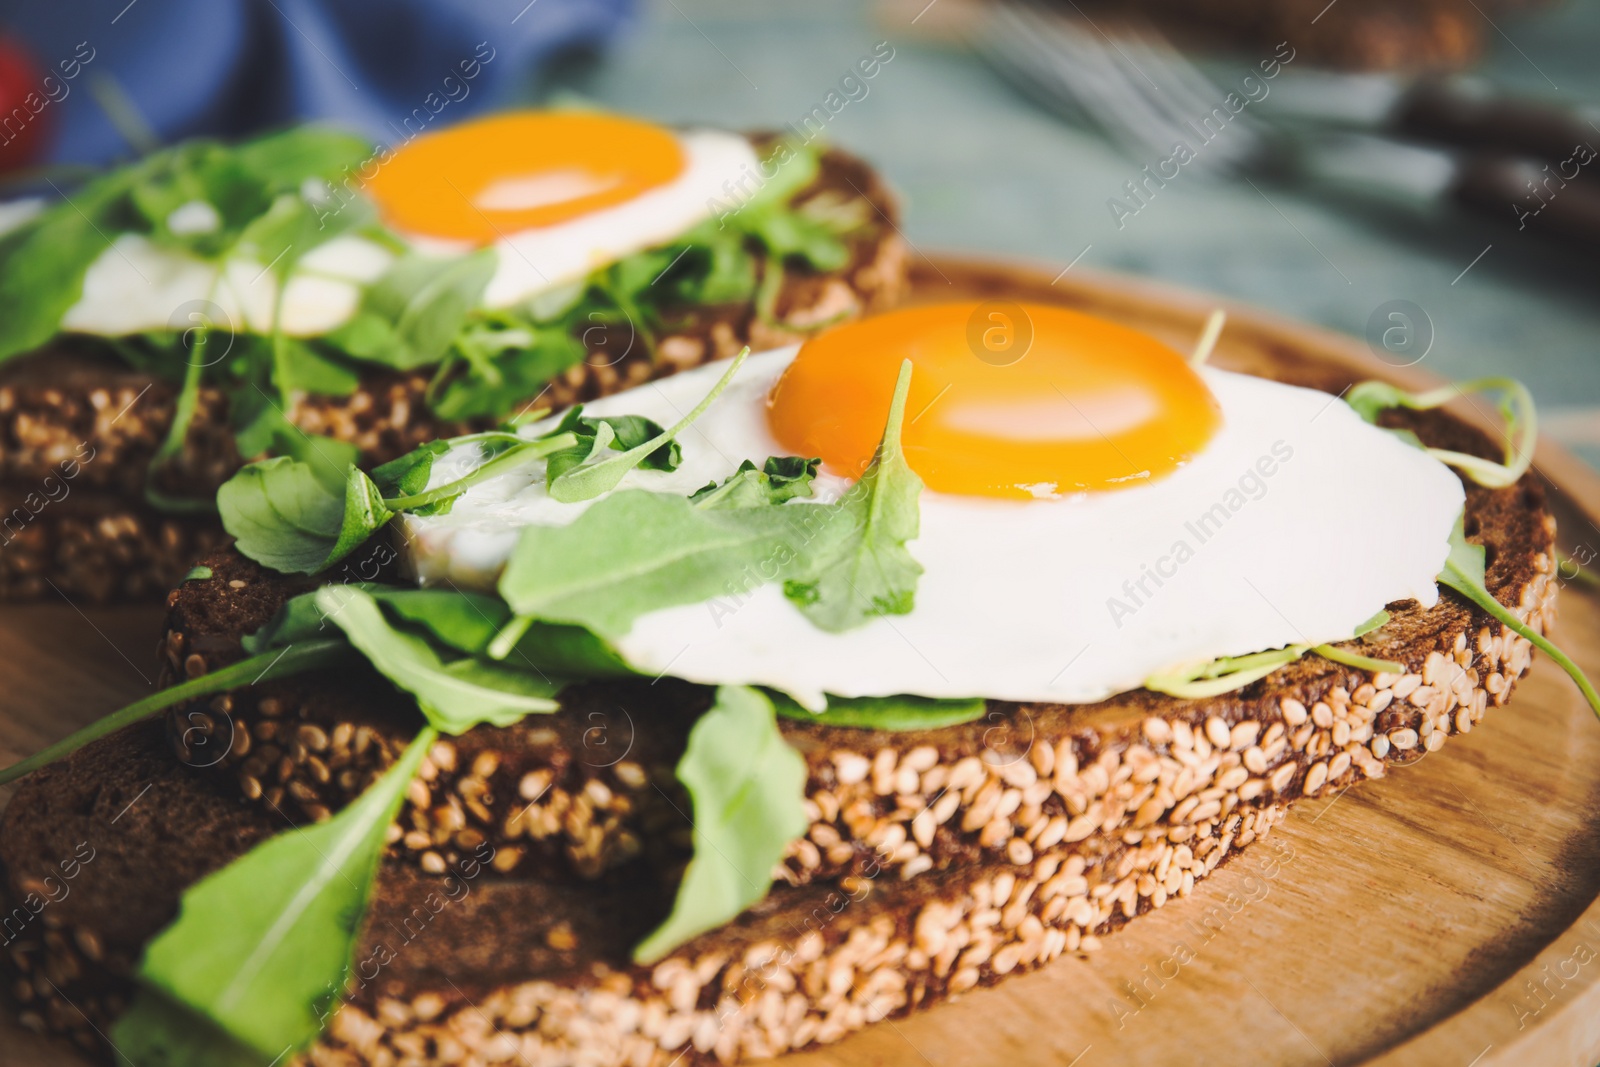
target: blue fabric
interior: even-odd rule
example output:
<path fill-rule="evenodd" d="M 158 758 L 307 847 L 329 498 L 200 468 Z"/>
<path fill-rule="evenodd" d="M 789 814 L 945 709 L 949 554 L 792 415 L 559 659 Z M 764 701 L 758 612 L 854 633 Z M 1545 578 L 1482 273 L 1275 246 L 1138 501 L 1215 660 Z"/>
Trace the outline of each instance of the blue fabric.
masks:
<path fill-rule="evenodd" d="M 632 0 L 291 0 L 10 0 L 0 12 L 0 27 L 21 41 L 41 69 L 61 78 L 61 62 L 89 57 L 74 80 L 53 87 L 49 162 L 100 163 L 128 155 L 132 150 L 87 89 L 91 78 L 109 74 L 164 142 L 197 135 L 238 136 L 260 128 L 302 120 L 333 120 L 389 145 L 407 138 L 423 124 L 444 124 L 504 103 L 525 89 L 550 58 L 573 47 L 600 47 L 632 19 Z"/>

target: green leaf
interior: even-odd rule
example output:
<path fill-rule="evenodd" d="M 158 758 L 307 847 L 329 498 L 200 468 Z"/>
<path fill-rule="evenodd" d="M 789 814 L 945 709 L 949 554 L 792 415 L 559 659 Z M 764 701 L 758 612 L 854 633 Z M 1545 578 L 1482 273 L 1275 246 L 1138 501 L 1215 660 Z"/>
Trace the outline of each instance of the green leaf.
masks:
<path fill-rule="evenodd" d="M 116 235 L 108 213 L 125 194 L 137 175 L 130 171 L 104 176 L 56 203 L 0 241 L 0 360 L 34 349 L 58 333 L 62 317 L 81 298 L 86 270 L 107 248 Z"/>
<path fill-rule="evenodd" d="M 319 177 L 330 180 L 341 177 L 344 172 L 357 167 L 372 155 L 372 145 L 365 139 L 339 130 L 313 125 L 303 125 L 257 137 L 240 144 L 234 150 L 242 167 L 253 175 L 267 188 L 295 189 L 308 177 Z"/>
<path fill-rule="evenodd" d="M 427 639 L 389 625 L 372 594 L 353 586 L 326 586 L 316 592 L 316 605 L 325 617 L 343 630 L 350 643 L 396 686 L 412 694 L 431 726 L 456 736 L 482 723 L 510 727 L 528 714 L 553 712 L 560 706 L 553 698 L 562 683 L 471 657 L 445 663 Z"/>
<path fill-rule="evenodd" d="M 206 1020 L 268 1060 L 311 1043 L 321 1031 L 330 991 L 343 987 L 389 827 L 422 760 L 437 734 L 424 728 L 393 767 L 353 803 L 326 822 L 272 837 L 184 892 L 177 920 L 147 945 L 137 973 L 141 984 Z M 170 1059 L 174 1042 L 181 1051 L 187 1038 L 151 1015 L 149 1000 L 141 1001 L 113 1028 L 111 1041 L 136 1063 L 199 1063 L 192 1048 Z"/>
<path fill-rule="evenodd" d="M 344 558 L 359 547 L 392 518 L 394 513 L 386 507 L 381 494 L 368 476 L 352 464 L 349 468 L 344 511 L 337 538 L 327 557 L 318 569 L 322 569 Z"/>
<path fill-rule="evenodd" d="M 758 216 L 787 209 L 789 202 L 800 192 L 813 184 L 820 174 L 821 164 L 820 154 L 816 149 L 797 141 L 787 141 L 778 143 L 769 155 L 764 170 L 772 170 L 772 175 L 745 203 L 740 211 L 729 217 L 735 223 L 748 216 Z"/>
<path fill-rule="evenodd" d="M 785 592 L 817 627 L 830 632 L 842 632 L 861 625 L 877 616 L 908 613 L 912 609 L 917 581 L 923 569 L 905 546 L 918 535 L 921 480 L 904 461 L 899 441 L 911 370 L 911 361 L 903 362 L 881 444 L 873 461 L 861 479 L 836 503 L 837 517 L 820 528 L 823 535 L 814 540 L 803 563 L 801 573 L 785 582 Z"/>
<path fill-rule="evenodd" d="M 441 485 L 398 496 L 384 498 L 385 506 L 393 512 L 405 511 L 417 514 L 437 514 L 448 510 L 448 506 L 470 487 L 480 482 L 571 447 L 577 440 L 571 432 L 565 432 L 530 440 L 506 433 L 496 431 L 487 433 L 470 435 L 445 442 L 449 446 L 477 441 L 491 452 L 491 458 L 461 477 Z"/>
<path fill-rule="evenodd" d="M 217 502 L 225 529 L 235 538 L 239 552 L 282 573 L 316 573 L 350 554 L 393 517 L 376 486 L 359 468 L 349 466 L 342 499 L 326 484 L 326 480 L 312 464 L 290 457 L 279 457 L 245 466 L 218 490 Z"/>
<path fill-rule="evenodd" d="M 811 712 L 783 694 L 767 691 L 778 714 L 791 719 L 833 727 L 846 727 L 899 732 L 937 729 L 982 719 L 988 705 L 984 699 L 940 699 L 903 695 L 898 696 L 845 698 L 829 695 L 827 709 L 820 712 Z"/>
<path fill-rule="evenodd" d="M 849 263 L 849 250 L 825 223 L 796 212 L 783 212 L 763 216 L 757 221 L 754 230 L 772 256 L 780 258 L 787 256 L 800 256 L 816 269 L 826 271 L 838 271 Z"/>
<path fill-rule="evenodd" d="M 692 800 L 694 853 L 679 888 L 671 915 L 633 951 L 636 962 L 650 964 L 700 933 L 722 926 L 768 894 L 774 871 L 790 842 L 804 833 L 810 823 L 804 808 L 805 761 L 784 742 L 770 701 L 758 690 L 738 685 L 718 688 L 714 705 L 695 723 L 676 773 Z"/>
<path fill-rule="evenodd" d="M 422 445 L 410 452 L 373 469 L 370 474 L 374 482 L 386 496 L 405 496 L 419 493 L 426 489 L 435 459 L 451 450 L 452 441 L 433 441 Z"/>
<path fill-rule="evenodd" d="M 353 368 L 336 358 L 324 354 L 310 343 L 280 334 L 273 337 L 274 357 L 273 381 L 281 395 L 303 393 L 331 396 L 347 396 L 352 394 L 360 384 L 360 374 Z"/>
<path fill-rule="evenodd" d="M 0 771 L 0 785 L 4 785 L 70 754 L 88 743 L 149 718 L 170 707 L 198 697 L 305 672 L 338 665 L 349 652 L 343 641 L 317 641 L 307 640 L 281 650 L 268 651 L 159 691 L 104 717 L 30 757 Z"/>
<path fill-rule="evenodd" d="M 742 462 L 738 470 L 721 484 L 713 482 L 691 495 L 690 500 L 701 508 L 742 508 L 768 506 L 813 495 L 812 481 L 821 461 L 790 456 L 778 457 L 768 457 L 761 471 L 749 460 Z"/>
<path fill-rule="evenodd" d="M 460 652 L 472 655 L 484 655 L 490 642 L 511 617 L 511 612 L 500 599 L 487 595 L 446 588 L 410 589 L 367 587 L 367 591 L 382 605 L 386 612 L 403 622 L 422 627 L 428 631 L 434 640 Z"/>
<path fill-rule="evenodd" d="M 1205 699 L 1240 689 L 1301 658 L 1310 648 L 1305 645 L 1291 645 L 1284 648 L 1235 657 L 1222 657 L 1155 674 L 1145 680 L 1144 686 L 1153 691 L 1184 699 Z"/>
<path fill-rule="evenodd" d="M 547 460 L 546 471 L 546 483 L 548 488 L 558 478 L 588 461 L 601 456 L 613 448 L 616 433 L 605 423 L 582 425 L 583 420 L 575 420 L 588 435 L 578 435 L 577 443 L 550 455 Z"/>
<path fill-rule="evenodd" d="M 214 573 L 211 567 L 200 565 L 196 565 L 189 570 L 181 580 L 180 584 L 195 580 L 204 580 L 212 578 Z"/>
<path fill-rule="evenodd" d="M 1458 397 L 1477 392 L 1499 393 L 1498 407 L 1504 422 L 1504 461 L 1498 462 L 1468 453 L 1424 446 L 1411 431 L 1393 430 L 1440 461 L 1454 467 L 1478 484 L 1491 488 L 1502 488 L 1515 484 L 1530 469 L 1537 436 L 1537 409 L 1530 392 L 1520 381 L 1507 377 L 1488 377 L 1447 385 L 1421 394 L 1413 394 L 1382 381 L 1370 380 L 1356 384 L 1346 394 L 1345 400 L 1366 422 L 1375 423 L 1383 410 L 1402 407 L 1414 410 L 1428 410 L 1439 407 Z"/>
<path fill-rule="evenodd" d="M 287 432 L 276 438 L 276 448 L 281 454 L 306 464 L 329 492 L 336 495 L 344 491 L 351 481 L 351 472 L 359 460 L 359 449 L 353 442 L 305 433 L 297 427 L 289 426 Z"/>
<path fill-rule="evenodd" d="M 727 370 L 710 391 L 687 415 L 671 428 L 622 452 L 572 468 L 550 482 L 549 491 L 551 497 L 562 502 L 576 502 L 592 499 L 615 488 L 627 473 L 669 445 L 715 401 L 743 365 L 749 354 L 747 346 L 731 361 Z"/>
<path fill-rule="evenodd" d="M 685 497 L 626 489 L 607 496 L 566 526 L 530 526 L 524 529 L 499 582 L 499 593 L 518 615 L 581 626 L 602 637 L 614 639 L 627 633 L 637 616 L 661 608 L 703 601 L 724 593 L 729 582 L 792 556 L 793 517 L 783 508 L 728 510 L 695 508 Z"/>
<path fill-rule="evenodd" d="M 218 505 L 224 527 L 236 540 L 238 549 L 246 556 L 284 573 L 312 573 L 322 568 L 341 530 L 345 501 L 330 492 L 308 463 L 288 457 L 278 457 L 245 466 L 218 490 Z"/>
<path fill-rule="evenodd" d="M 435 413 L 446 419 L 462 419 L 481 416 L 502 417 L 523 407 L 527 397 L 535 396 L 549 380 L 584 361 L 588 351 L 566 322 L 547 327 L 533 323 L 522 326 L 480 322 L 471 320 L 450 351 L 452 357 L 430 387 L 429 402 Z"/>
<path fill-rule="evenodd" d="M 627 452 L 654 441 L 667 441 L 652 452 L 648 452 L 637 464 L 640 468 L 665 471 L 675 470 L 681 462 L 681 447 L 659 424 L 643 416 L 629 415 L 590 418 L 583 415 L 581 405 L 570 409 L 551 433 L 571 432 L 579 438 L 576 445 L 551 455 L 547 462 L 547 484 L 586 461 L 603 455 L 607 449 L 620 452 Z"/>
<path fill-rule="evenodd" d="M 597 432 L 598 425 L 607 425 L 613 433 L 611 448 L 621 451 L 628 451 L 667 436 L 665 429 L 653 420 L 637 415 L 623 415 L 580 419 L 581 423 Z M 641 468 L 671 472 L 681 464 L 681 447 L 677 441 L 668 437 L 666 443 L 645 455 L 638 464 Z"/>
<path fill-rule="evenodd" d="M 405 371 L 441 361 L 473 312 L 496 269 L 497 253 L 492 247 L 485 249 L 448 261 L 411 252 L 401 257 L 364 294 L 356 315 L 329 338 L 352 356 Z"/>
<path fill-rule="evenodd" d="M 117 1047 L 112 1050 L 116 1067 L 270 1067 L 267 1054 L 242 1044 L 202 1015 L 173 1002 L 163 995 L 147 988 L 137 988 L 130 1008 L 113 1028 Z M 280 1059 L 294 1049 L 287 1045 L 281 1050 Z"/>
<path fill-rule="evenodd" d="M 1600 695 L 1579 666 L 1550 640 L 1517 617 L 1511 610 L 1500 603 L 1486 587 L 1485 553 L 1483 547 L 1466 540 L 1463 511 L 1452 532 L 1449 552 L 1444 569 L 1438 577 L 1439 583 L 1456 591 L 1546 654 L 1569 675 L 1595 714 L 1600 718 Z"/>

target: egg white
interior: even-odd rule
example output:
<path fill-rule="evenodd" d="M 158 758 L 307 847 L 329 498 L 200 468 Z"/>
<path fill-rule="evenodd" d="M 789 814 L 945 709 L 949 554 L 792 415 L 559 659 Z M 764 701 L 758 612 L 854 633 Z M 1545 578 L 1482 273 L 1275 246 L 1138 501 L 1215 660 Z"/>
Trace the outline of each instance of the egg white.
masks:
<path fill-rule="evenodd" d="M 201 301 L 209 322 L 236 330 L 270 332 L 276 308 L 282 330 L 292 336 L 317 336 L 336 329 L 354 315 L 364 291 L 395 259 L 393 251 L 362 237 L 347 234 L 320 245 L 297 263 L 279 302 L 279 277 L 255 255 L 235 257 L 222 266 L 156 244 L 140 234 L 119 233 L 89 267 L 80 297 L 62 317 L 62 330 L 110 336 L 190 327 Z M 712 215 L 739 181 L 758 167 L 755 150 L 745 137 L 720 131 L 694 130 L 677 134 L 686 156 L 686 169 L 673 181 L 623 203 L 560 224 L 503 235 L 494 245 L 498 264 L 482 301 L 489 308 L 512 307 L 550 288 L 579 281 L 590 272 L 629 255 L 670 241 Z M 215 226 L 216 210 L 202 200 L 181 206 L 169 221 L 179 232 L 204 232 L 208 221 Z M 401 233 L 402 242 L 427 255 L 450 256 L 472 251 L 472 245 Z M 11 220 L 0 212 L 0 226 Z"/>
<path fill-rule="evenodd" d="M 495 245 L 500 261 L 483 298 L 489 308 L 511 307 L 548 288 L 580 280 L 592 271 L 637 252 L 670 241 L 710 216 L 718 203 L 727 203 L 746 172 L 759 173 L 756 151 L 746 137 L 722 131 L 693 129 L 676 135 L 685 156 L 685 169 L 676 179 L 627 201 L 559 224 L 502 235 Z M 417 235 L 401 234 L 419 248 L 445 254 L 461 254 L 472 246 Z"/>
<path fill-rule="evenodd" d="M 1388 603 L 1411 599 L 1431 607 L 1464 491 L 1457 476 L 1438 461 L 1364 421 L 1334 396 L 1208 368 L 1203 375 L 1222 407 L 1225 423 L 1201 454 L 1171 475 L 1137 487 L 1059 499 L 1016 501 L 922 492 L 920 535 L 909 547 L 924 569 L 910 614 L 880 618 L 840 635 L 814 628 L 775 585 L 730 589 L 724 598 L 648 613 L 616 644 L 637 669 L 705 683 L 769 685 L 815 706 L 826 692 L 846 697 L 905 694 L 1076 703 L 1139 687 L 1149 676 L 1176 665 L 1285 646 L 1342 640 Z M 446 516 L 406 518 L 409 561 L 421 581 L 491 589 L 523 525 L 569 523 L 589 505 L 552 501 L 536 467 L 486 481 L 467 492 Z M 729 388 L 680 439 L 684 463 L 674 472 L 634 471 L 619 486 L 685 494 L 731 473 L 742 460 L 784 453 L 767 429 L 764 400 L 796 348 L 752 357 Z M 590 414 L 641 414 L 670 425 L 704 396 L 726 365 L 714 364 L 593 403 Z M 441 485 L 477 462 L 470 448 L 441 457 L 432 482 Z M 819 498 L 836 498 L 849 481 L 824 474 L 817 482 Z"/>

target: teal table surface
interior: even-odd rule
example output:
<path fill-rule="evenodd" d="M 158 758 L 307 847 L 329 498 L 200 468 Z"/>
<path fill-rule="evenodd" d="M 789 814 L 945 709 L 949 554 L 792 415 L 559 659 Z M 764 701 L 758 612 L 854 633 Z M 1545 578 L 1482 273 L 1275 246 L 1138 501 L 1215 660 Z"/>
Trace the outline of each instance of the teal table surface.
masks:
<path fill-rule="evenodd" d="M 1119 227 L 1108 205 L 1141 166 L 1094 133 L 1065 124 L 1017 94 L 976 57 L 910 23 L 920 8 L 826 0 L 797 4 L 758 0 L 646 0 L 637 26 L 604 59 L 563 74 L 546 92 L 576 94 L 604 105 L 667 121 L 778 129 L 819 107 L 856 63 L 886 41 L 893 57 L 828 121 L 826 138 L 875 162 L 905 199 L 904 235 L 918 252 L 986 253 L 1135 273 L 1217 293 L 1362 337 L 1380 305 L 1407 300 L 1424 310 L 1435 334 L 1423 367 L 1451 378 L 1510 372 L 1527 382 L 1539 403 L 1546 430 L 1595 464 L 1600 456 L 1600 250 L 1573 251 L 1517 229 L 1508 203 L 1505 223 L 1330 199 L 1288 186 L 1220 180 L 1182 173 Z M 1509 88 L 1584 103 L 1600 100 L 1600 3 L 1571 3 L 1553 10 L 1497 20 L 1481 71 Z M 1234 79 L 1222 65 L 1219 80 L 1235 80 L 1260 57 L 1241 56 Z"/>

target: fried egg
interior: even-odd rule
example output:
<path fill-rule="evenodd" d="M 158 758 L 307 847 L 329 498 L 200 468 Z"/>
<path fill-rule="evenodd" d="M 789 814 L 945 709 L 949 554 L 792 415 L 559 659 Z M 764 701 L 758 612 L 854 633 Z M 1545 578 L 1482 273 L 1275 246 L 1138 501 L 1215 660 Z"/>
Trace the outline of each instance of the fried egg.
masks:
<path fill-rule="evenodd" d="M 772 583 L 643 615 L 616 646 L 640 671 L 703 683 L 771 685 L 815 706 L 824 698 L 908 694 L 1073 703 L 1100 700 L 1174 666 L 1286 646 L 1343 640 L 1388 603 L 1414 600 L 1431 607 L 1464 491 L 1455 473 L 1325 393 L 1213 368 L 1195 368 L 1166 345 L 1130 329 L 1058 307 L 1022 306 L 1031 341 L 1018 359 L 1001 361 L 973 337 L 979 304 L 906 309 L 836 329 L 801 346 L 757 355 L 681 438 L 682 464 L 675 472 L 633 470 L 618 487 L 686 494 L 732 473 L 742 461 L 789 453 L 823 458 L 817 498 L 836 499 L 871 461 L 903 358 L 914 364 L 902 438 L 907 463 L 922 477 L 919 536 L 907 546 L 924 569 L 909 614 L 878 617 L 844 634 L 819 631 Z M 444 516 L 406 518 L 410 562 L 420 581 L 490 589 L 525 525 L 570 523 L 587 505 L 553 501 L 536 467 L 480 482 Z M 713 364 L 598 401 L 585 410 L 594 415 L 639 414 L 670 425 L 693 407 L 727 368 Z M 457 477 L 477 461 L 470 447 L 442 456 L 433 483 Z"/>
<path fill-rule="evenodd" d="M 714 130 L 675 131 L 633 119 L 581 111 L 522 111 L 493 116 L 425 135 L 374 158 L 375 172 L 362 188 L 388 232 L 405 248 L 443 259 L 491 246 L 498 262 L 482 301 L 489 308 L 511 307 L 639 251 L 668 242 L 705 220 L 759 166 L 755 150 L 746 137 Z M 312 250 L 293 266 L 280 296 L 273 249 L 245 249 L 220 265 L 159 244 L 140 234 L 119 233 L 88 269 L 81 296 L 62 318 L 64 330 L 113 336 L 191 326 L 187 317 L 204 302 L 208 319 L 253 332 L 270 332 L 276 315 L 284 333 L 313 337 L 334 330 L 354 315 L 364 290 L 394 262 L 398 253 L 384 244 L 353 233 L 336 237 Z M 217 209 L 199 199 L 178 207 L 166 221 L 174 233 L 206 233 L 220 224 Z"/>

